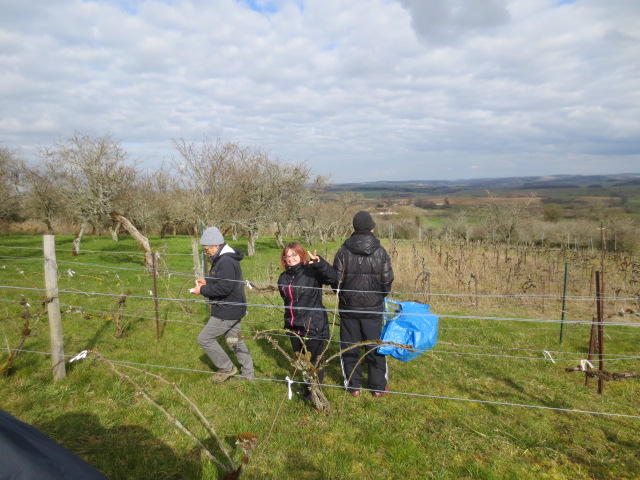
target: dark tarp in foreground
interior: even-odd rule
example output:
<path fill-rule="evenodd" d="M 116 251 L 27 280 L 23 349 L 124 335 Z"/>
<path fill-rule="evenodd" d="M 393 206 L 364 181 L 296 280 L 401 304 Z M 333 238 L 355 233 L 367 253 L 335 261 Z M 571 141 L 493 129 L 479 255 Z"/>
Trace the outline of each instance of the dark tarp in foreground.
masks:
<path fill-rule="evenodd" d="M 17 419 L 4 411 L 0 410 L 0 480 L 107 480 L 105 476 L 94 467 L 57 443 L 52 439 L 34 427 Z"/>

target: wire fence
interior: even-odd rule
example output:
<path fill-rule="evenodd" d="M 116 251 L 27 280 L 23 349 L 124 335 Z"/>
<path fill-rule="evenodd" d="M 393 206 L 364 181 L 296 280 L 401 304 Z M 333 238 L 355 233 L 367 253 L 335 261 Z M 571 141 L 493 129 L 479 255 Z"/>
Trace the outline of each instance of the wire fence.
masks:
<path fill-rule="evenodd" d="M 605 412 L 584 410 L 518 403 L 479 399 L 436 395 L 420 393 L 388 390 L 388 394 L 410 397 L 464 402 L 502 406 L 534 409 L 569 413 L 594 415 L 612 417 L 617 417 L 633 419 L 640 419 L 640 415 L 625 414 L 612 412 Z M 178 371 L 197 374 L 206 374 L 211 375 L 210 371 L 165 365 L 136 362 L 113 359 L 105 359 L 116 365 L 126 365 L 139 367 Z M 254 377 L 253 381 L 262 382 L 267 382 L 290 385 L 295 384 L 303 385 L 305 382 L 288 379 L 281 379 Z M 50 356 L 51 354 L 46 352 L 27 350 L 19 350 L 23 353 Z M 332 384 L 318 383 L 322 388 L 334 388 L 343 389 L 344 387 Z M 84 359 L 83 351 L 79 354 L 69 355 L 64 356 L 71 360 L 81 355 Z M 10 349 L 0 347 L 0 350 L 13 351 Z M 362 389 L 366 391 L 373 391 L 368 389 Z"/>
<path fill-rule="evenodd" d="M 485 345 L 440 341 L 437 346 L 429 351 L 429 355 L 450 355 L 550 362 L 579 362 L 584 360 L 584 352 Z M 593 321 L 564 319 L 439 313 L 441 331 L 474 328 L 493 328 L 493 325 L 449 326 L 445 320 L 467 322 L 476 321 L 493 323 L 520 322 L 547 326 L 556 325 L 591 326 Z M 58 275 L 72 279 L 84 276 L 99 279 L 108 276 L 119 281 L 119 273 L 136 274 L 142 279 L 149 278 L 145 267 L 117 266 L 67 260 L 59 260 L 57 264 L 64 266 Z M 244 304 L 250 310 L 249 318 L 243 320 L 243 335 L 249 339 L 256 330 L 246 327 L 282 324 L 281 318 L 276 320 L 276 314 L 284 311 L 285 307 L 281 304 L 251 301 Z M 496 299 L 520 302 L 527 300 L 568 301 L 584 305 L 584 312 L 593 312 L 594 296 L 579 295 L 535 294 L 476 294 L 476 298 Z M 640 417 L 633 415 L 560 408 L 477 399 L 460 398 L 398 391 L 392 394 L 438 399 L 588 414 L 624 417 L 636 419 Z M 127 299 L 136 299 L 141 302 L 160 301 L 165 305 L 195 306 L 204 302 L 201 298 L 179 298 L 168 296 L 161 296 L 149 289 L 144 295 L 131 293 L 125 295 Z M 42 261 L 42 257 L 0 256 L 0 268 L 14 268 L 19 275 L 25 278 L 38 272 L 26 272 L 20 267 L 29 266 Z M 91 312 L 95 318 L 104 318 L 114 314 L 113 310 L 107 310 L 76 303 L 61 303 L 59 308 L 67 314 Z M 452 299 L 469 298 L 469 293 L 409 291 L 392 292 L 394 297 L 409 298 L 439 297 Z M 76 289 L 59 289 L 57 294 L 67 297 L 77 296 L 89 298 L 101 297 L 112 300 L 123 298 L 123 293 L 104 292 Z M 129 308 L 117 314 L 140 321 L 158 321 L 157 308 Z M 609 334 L 636 335 L 640 333 L 627 330 L 640 327 L 640 321 L 606 321 Z M 243 281 L 249 293 L 254 290 L 263 295 L 276 293 L 279 285 L 274 282 L 248 279 Z M 24 285 L 0 285 L 0 291 L 11 292 L 24 296 L 27 292 L 42 298 L 46 295 L 48 289 Z M 163 365 L 130 362 L 119 359 L 110 359 L 112 363 L 206 374 L 211 371 Z M 160 266 L 158 276 L 167 279 L 176 278 L 187 282 L 196 278 L 195 273 L 175 270 Z M 202 321 L 196 322 L 184 318 L 184 312 L 171 312 L 176 317 L 165 316 L 161 321 L 202 328 Z M 640 356 L 632 354 L 616 354 L 608 352 L 600 356 L 608 362 L 640 360 Z M 611 303 L 639 301 L 636 296 L 605 296 L 604 301 Z M 138 252 L 84 251 L 112 255 L 144 255 Z M 6 298 L 0 297 L 0 302 L 23 306 L 24 299 Z M 334 310 L 332 322 L 334 326 L 341 313 L 361 313 L 357 310 Z M 48 355 L 52 354 L 26 349 L 18 349 L 21 354 Z M 43 250 L 38 248 L 0 246 L 4 249 Z M 263 382 L 286 382 L 275 378 L 257 378 Z M 326 287 L 322 289 L 326 296 L 335 296 L 335 292 Z M 333 309 L 298 307 L 302 310 L 313 311 Z M 289 338 L 286 332 L 270 334 L 275 337 Z M 325 388 L 345 388 L 337 385 L 322 384 Z M 164 254 L 164 256 L 191 256 L 192 254 Z M 263 320 L 251 321 L 252 312 Z M 149 285 L 140 285 L 136 290 L 144 290 Z M 2 350 L 9 352 L 16 350 L 3 346 Z M 611 326 L 625 329 L 611 331 Z M 464 351 L 464 349 L 478 349 L 483 351 Z M 338 340 L 330 339 L 334 344 L 339 344 Z"/>

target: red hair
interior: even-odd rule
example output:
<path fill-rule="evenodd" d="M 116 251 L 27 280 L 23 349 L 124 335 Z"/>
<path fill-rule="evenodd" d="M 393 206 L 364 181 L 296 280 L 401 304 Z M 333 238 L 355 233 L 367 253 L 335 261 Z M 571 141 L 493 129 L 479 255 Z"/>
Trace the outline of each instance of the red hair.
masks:
<path fill-rule="evenodd" d="M 286 244 L 282 252 L 280 260 L 282 270 L 285 270 L 287 265 L 285 261 L 285 256 L 289 250 L 291 250 L 300 257 L 302 263 L 307 263 L 307 254 L 304 248 L 299 243 L 295 242 L 291 242 Z"/>

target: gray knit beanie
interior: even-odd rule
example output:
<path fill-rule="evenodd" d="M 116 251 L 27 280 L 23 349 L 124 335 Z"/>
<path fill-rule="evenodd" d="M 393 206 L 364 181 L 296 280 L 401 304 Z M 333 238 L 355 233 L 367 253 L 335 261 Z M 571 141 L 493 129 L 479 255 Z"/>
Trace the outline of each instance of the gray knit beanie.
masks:
<path fill-rule="evenodd" d="M 353 221 L 353 226 L 355 231 L 369 231 L 373 230 L 376 224 L 373 219 L 369 212 L 362 210 L 355 214 Z"/>
<path fill-rule="evenodd" d="M 210 246 L 221 245 L 225 243 L 224 238 L 220 231 L 217 227 L 208 227 L 204 232 L 200 240 L 200 244 L 204 246 Z"/>

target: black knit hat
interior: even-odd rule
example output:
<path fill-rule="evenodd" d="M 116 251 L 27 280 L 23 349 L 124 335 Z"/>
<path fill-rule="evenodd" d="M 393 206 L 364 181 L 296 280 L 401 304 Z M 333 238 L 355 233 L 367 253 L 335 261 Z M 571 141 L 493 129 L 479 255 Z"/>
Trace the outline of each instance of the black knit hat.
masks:
<path fill-rule="evenodd" d="M 356 213 L 353 219 L 353 226 L 355 231 L 369 231 L 373 230 L 376 225 L 369 212 L 363 210 Z"/>

